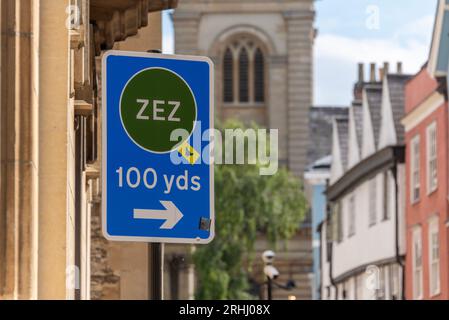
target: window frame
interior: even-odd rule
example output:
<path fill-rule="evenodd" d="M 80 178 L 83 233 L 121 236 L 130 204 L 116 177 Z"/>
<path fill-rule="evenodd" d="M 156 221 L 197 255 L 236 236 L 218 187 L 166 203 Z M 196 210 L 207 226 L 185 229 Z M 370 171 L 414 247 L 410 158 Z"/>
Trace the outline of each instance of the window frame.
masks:
<path fill-rule="evenodd" d="M 428 225 L 428 249 L 429 279 L 429 292 L 431 297 L 439 295 L 441 292 L 441 269 L 440 250 L 439 227 L 439 220 L 438 216 L 430 218 Z M 433 241 L 436 234 L 437 248 L 436 248 L 437 252 L 436 259 L 434 256 L 434 243 Z M 433 268 L 434 264 L 436 265 L 436 273 Z M 433 287 L 433 280 L 435 280 L 435 287 Z"/>
<path fill-rule="evenodd" d="M 343 208 L 342 206 L 343 204 L 340 200 L 339 203 L 337 211 L 337 216 L 338 230 L 337 239 L 338 243 L 339 243 L 343 242 L 344 238 L 344 233 L 343 212 Z"/>
<path fill-rule="evenodd" d="M 412 238 L 412 268 L 413 290 L 413 297 L 415 300 L 419 300 L 423 299 L 423 269 L 422 234 L 422 230 L 421 226 L 417 226 L 413 231 Z M 417 248 L 419 249 L 420 255 L 420 265 L 418 269 L 417 262 L 417 258 L 416 260 L 417 254 Z M 419 279 L 417 278 L 419 274 Z M 417 291 L 419 287 L 419 292 Z"/>
<path fill-rule="evenodd" d="M 250 57 L 251 51 L 250 53 L 246 46 L 242 46 L 239 50 L 238 58 L 237 62 L 238 70 L 238 77 L 236 80 L 238 84 L 237 99 L 237 104 L 249 104 L 251 100 L 250 87 L 250 78 L 252 60 Z M 245 68 L 246 70 L 242 69 Z"/>
<path fill-rule="evenodd" d="M 437 126 L 436 121 L 434 121 L 426 127 L 426 168 L 427 194 L 429 195 L 436 191 L 438 187 L 438 147 Z M 432 136 L 434 139 L 434 141 L 431 141 Z M 431 172 L 432 168 L 435 171 Z"/>
<path fill-rule="evenodd" d="M 343 237 L 344 237 L 343 233 L 342 204 L 341 200 L 338 200 L 332 204 L 332 238 L 334 242 L 340 243 L 343 241 Z"/>
<path fill-rule="evenodd" d="M 377 291 L 376 298 L 376 300 L 385 300 L 387 299 L 386 294 L 386 285 L 387 281 L 386 274 L 386 267 L 385 269 L 382 265 L 380 268 L 379 266 L 379 287 Z"/>
<path fill-rule="evenodd" d="M 418 134 L 411 139 L 410 158 L 410 196 L 411 204 L 415 204 L 420 201 L 421 191 L 421 187 L 420 178 L 421 180 L 420 159 L 421 150 L 420 135 Z M 415 178 L 415 172 L 417 176 Z M 417 193 L 415 194 L 416 189 Z"/>
<path fill-rule="evenodd" d="M 235 96 L 234 81 L 235 83 L 234 65 L 235 63 L 234 54 L 231 48 L 227 47 L 226 48 L 223 55 L 222 62 L 223 62 L 222 79 L 223 88 L 222 92 L 223 96 L 222 99 L 224 104 L 231 104 L 235 102 Z M 227 90 L 229 90 L 230 96 L 229 95 L 230 100 L 227 100 L 228 98 Z M 228 79 L 230 82 L 230 88 L 227 87 Z M 229 64 L 230 70 L 227 70 L 228 62 Z M 229 80 L 228 78 L 229 75 Z"/>
<path fill-rule="evenodd" d="M 348 202 L 348 238 L 355 236 L 356 232 L 356 198 L 355 193 L 353 193 L 349 195 Z"/>
<path fill-rule="evenodd" d="M 225 101 L 225 93 L 227 89 L 225 81 L 225 76 L 224 65 L 223 66 L 223 73 L 221 77 L 221 81 L 223 85 L 221 102 L 224 107 L 265 107 L 268 100 L 268 67 L 267 60 L 268 54 L 266 49 L 262 42 L 253 36 L 244 34 L 235 36 L 226 43 L 221 58 L 222 63 L 224 63 L 225 55 L 228 50 L 230 50 L 232 54 L 232 76 L 233 82 L 231 90 L 233 94 L 233 98 L 232 101 Z M 248 59 L 247 88 L 248 101 L 240 101 L 241 86 L 240 57 L 241 53 L 245 48 Z M 256 56 L 258 52 L 260 52 L 263 66 L 262 75 L 263 79 L 261 80 L 263 89 L 263 101 L 258 101 L 256 96 L 257 92 L 256 88 L 258 68 L 256 71 Z"/>
<path fill-rule="evenodd" d="M 391 264 L 389 268 L 389 299 L 392 300 L 399 300 L 400 298 L 400 281 L 399 268 L 397 264 Z"/>
<path fill-rule="evenodd" d="M 266 60 L 264 52 L 259 45 L 254 49 L 253 66 L 253 98 L 255 103 L 265 103 L 266 99 L 266 81 L 265 77 L 266 71 Z M 259 100 L 259 95 L 260 93 L 261 100 Z M 259 58 L 262 61 L 258 61 Z M 260 71 L 261 75 L 258 75 Z M 258 92 L 260 88 L 261 92 Z M 259 63 L 261 64 L 259 67 Z"/>

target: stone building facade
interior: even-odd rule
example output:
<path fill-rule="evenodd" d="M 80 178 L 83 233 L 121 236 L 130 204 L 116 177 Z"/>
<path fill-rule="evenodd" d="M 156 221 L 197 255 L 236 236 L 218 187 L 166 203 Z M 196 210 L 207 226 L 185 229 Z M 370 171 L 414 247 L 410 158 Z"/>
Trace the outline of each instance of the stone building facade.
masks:
<path fill-rule="evenodd" d="M 178 54 L 201 55 L 209 56 L 216 64 L 215 95 L 216 114 L 219 120 L 225 120 L 230 118 L 239 119 L 246 123 L 254 121 L 262 127 L 279 130 L 279 156 L 280 164 L 289 168 L 298 178 L 302 177 L 307 162 L 309 109 L 312 104 L 313 43 L 315 34 L 314 24 L 314 6 L 312 0 L 182 0 L 173 16 L 175 31 L 175 50 Z M 296 291 L 288 292 L 276 291 L 274 295 L 278 298 L 287 298 L 287 295 L 294 295 L 298 298 L 310 298 L 310 282 L 307 275 L 311 270 L 311 257 L 310 228 L 306 224 L 289 243 L 286 250 L 279 252 L 277 262 L 283 277 L 296 280 L 298 287 Z M 268 247 L 264 239 L 259 240 L 258 249 L 263 250 Z M 260 275 L 261 269 L 256 265 L 254 273 Z"/>
<path fill-rule="evenodd" d="M 213 59 L 216 66 L 216 98 L 217 114 L 220 119 L 237 118 L 247 121 L 253 120 L 266 127 L 279 130 L 280 158 L 297 176 L 302 176 L 306 163 L 307 150 L 308 112 L 312 102 L 313 44 L 315 33 L 313 0 L 284 0 L 280 1 L 260 0 L 216 0 L 212 1 L 198 0 L 184 0 L 173 15 L 175 27 L 175 49 L 177 54 L 191 54 L 206 55 Z M 224 96 L 230 92 L 225 86 L 224 76 L 229 80 L 234 78 L 231 99 Z M 247 74 L 239 71 L 239 64 L 246 64 Z M 238 84 L 247 78 L 249 83 L 245 89 Z M 257 52 L 261 52 L 260 63 L 263 67 L 258 70 Z M 229 64 L 228 57 L 233 61 Z M 233 67 L 233 72 L 227 71 Z"/>
<path fill-rule="evenodd" d="M 84 299 L 97 298 L 148 299 L 148 249 L 146 245 L 107 243 L 98 232 L 101 196 L 100 176 L 101 150 L 101 109 L 100 56 L 107 49 L 147 50 L 161 47 L 161 23 L 159 11 L 177 6 L 177 0 L 2 0 L 0 4 L 1 40 L 0 79 L 1 83 L 0 106 L 0 154 L 1 158 L 0 181 L 0 299 Z M 140 38 L 117 44 L 132 36 Z"/>

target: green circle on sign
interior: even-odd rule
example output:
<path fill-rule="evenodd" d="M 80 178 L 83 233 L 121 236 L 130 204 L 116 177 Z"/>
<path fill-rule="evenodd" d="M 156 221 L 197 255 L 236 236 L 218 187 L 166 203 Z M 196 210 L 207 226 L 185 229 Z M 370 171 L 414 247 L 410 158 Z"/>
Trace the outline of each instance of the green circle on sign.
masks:
<path fill-rule="evenodd" d="M 183 143 L 187 138 L 183 140 L 171 141 L 171 135 L 174 130 L 179 129 L 185 129 L 189 137 L 192 133 L 195 125 L 197 114 L 197 110 L 195 98 L 188 84 L 178 75 L 166 69 L 158 68 L 151 68 L 140 72 L 133 76 L 123 90 L 120 103 L 120 114 L 123 126 L 129 137 L 139 146 L 148 151 L 156 153 L 165 153 L 173 151 Z"/>

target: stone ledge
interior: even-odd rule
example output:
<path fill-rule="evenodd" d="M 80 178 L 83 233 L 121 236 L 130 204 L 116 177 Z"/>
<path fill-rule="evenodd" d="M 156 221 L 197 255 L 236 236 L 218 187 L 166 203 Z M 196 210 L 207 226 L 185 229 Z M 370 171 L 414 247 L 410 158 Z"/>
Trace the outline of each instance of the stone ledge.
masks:
<path fill-rule="evenodd" d="M 100 178 L 100 172 L 96 165 L 86 165 L 85 173 L 86 175 L 86 179 L 88 180 L 92 180 Z"/>
<path fill-rule="evenodd" d="M 122 41 L 131 36 L 136 35 L 139 29 L 148 25 L 148 13 L 158 11 L 160 11 L 177 7 L 178 0 L 91 0 L 90 13 L 90 20 L 95 26 L 96 55 L 100 55 L 101 50 L 107 50 L 111 49 L 116 41 Z"/>
<path fill-rule="evenodd" d="M 80 116 L 88 116 L 92 114 L 93 112 L 93 105 L 85 101 L 81 100 L 75 100 L 74 106 L 75 110 L 75 115 Z"/>
<path fill-rule="evenodd" d="M 82 31 L 80 26 L 80 30 L 74 30 L 76 29 L 70 30 L 70 45 L 71 49 L 78 49 L 84 46 L 83 35 L 83 29 Z"/>

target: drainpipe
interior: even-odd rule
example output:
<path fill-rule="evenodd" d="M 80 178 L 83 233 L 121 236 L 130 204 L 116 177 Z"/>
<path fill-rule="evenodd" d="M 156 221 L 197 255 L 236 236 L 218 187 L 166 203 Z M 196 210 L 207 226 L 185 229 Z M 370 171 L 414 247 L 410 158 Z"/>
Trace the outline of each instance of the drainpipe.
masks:
<path fill-rule="evenodd" d="M 319 231 L 320 241 L 319 255 L 320 259 L 319 260 L 320 264 L 319 265 L 320 275 L 318 291 L 318 300 L 323 300 L 323 294 L 322 296 L 323 288 L 323 243 L 323 239 L 322 224 L 327 220 L 325 219 L 320 223 L 322 223 Z M 327 240 L 326 242 L 326 247 L 327 245 Z"/>
<path fill-rule="evenodd" d="M 334 242 L 332 239 L 330 247 L 329 245 L 328 247 L 328 243 L 326 239 L 326 252 L 329 256 L 330 257 L 329 262 L 329 276 L 331 285 L 334 287 L 335 291 L 335 300 L 338 300 L 339 293 L 338 290 L 338 286 L 337 286 L 333 277 L 333 271 L 332 273 L 333 265 L 333 250 Z M 336 221 L 333 221 L 331 216 L 330 209 L 329 205 L 327 206 L 328 218 L 328 222 L 330 219 L 333 223 Z M 327 230 L 329 226 L 329 223 L 326 227 Z M 329 232 L 328 229 L 327 232 Z"/>
<path fill-rule="evenodd" d="M 324 280 L 323 271 L 323 237 L 324 235 L 324 244 L 326 247 L 326 254 L 327 252 L 327 238 L 326 234 L 323 235 L 323 226 L 326 222 L 327 225 L 328 217 L 328 200 L 325 192 L 322 193 L 326 196 L 325 202 L 326 204 L 326 211 L 322 221 L 321 222 L 319 229 L 320 246 L 319 255 L 319 259 L 320 263 L 319 267 L 320 271 L 320 275 L 318 292 L 318 296 L 320 300 L 323 300 L 323 278 Z M 329 179 L 326 179 L 326 190 L 329 186 Z M 327 262 L 327 256 L 324 257 L 325 258 Z M 362 68 L 363 70 L 363 66 L 362 64 Z"/>
<path fill-rule="evenodd" d="M 395 186 L 395 231 L 396 259 L 396 263 L 400 265 L 402 278 L 401 293 L 402 299 L 405 300 L 405 266 L 400 254 L 399 233 L 399 193 L 397 168 L 398 164 L 396 157 L 395 156 L 394 166 L 391 170 L 394 178 Z"/>
<path fill-rule="evenodd" d="M 332 273 L 333 265 L 333 245 L 334 247 L 333 240 L 330 247 L 329 246 L 330 252 L 330 256 L 329 269 L 330 281 L 335 290 L 335 300 L 338 300 L 339 292 L 338 287 L 333 277 L 333 271 Z"/>

